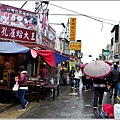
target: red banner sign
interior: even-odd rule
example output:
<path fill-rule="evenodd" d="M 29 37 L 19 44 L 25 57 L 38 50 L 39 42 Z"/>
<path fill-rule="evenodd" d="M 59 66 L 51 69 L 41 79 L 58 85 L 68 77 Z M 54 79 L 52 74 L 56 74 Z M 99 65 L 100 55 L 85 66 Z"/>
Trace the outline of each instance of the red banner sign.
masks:
<path fill-rule="evenodd" d="M 20 28 L 11 26 L 4 25 L 0 24 L 0 38 L 4 39 L 17 40 L 23 41 L 26 42 L 27 41 L 32 42 L 36 42 L 36 31 L 27 29 Z"/>
<path fill-rule="evenodd" d="M 76 39 L 76 18 L 70 18 L 70 41 L 75 41 Z"/>
<path fill-rule="evenodd" d="M 42 34 L 42 35 L 52 41 L 55 41 L 56 39 L 56 32 L 48 23 L 48 15 L 47 17 L 48 13 L 47 12 L 49 11 L 45 10 L 41 7 L 39 10 L 38 17 L 38 25 L 37 23 L 38 27 L 38 34 Z M 37 41 L 38 41 L 38 44 L 41 40 L 41 39 L 40 37 Z M 41 35 L 37 35 L 39 36 Z"/>
<path fill-rule="evenodd" d="M 32 12 L 18 8 L 2 4 L 0 4 L 0 23 L 3 24 L 14 26 L 19 27 L 31 29 L 35 29 L 36 31 L 37 27 L 37 14 L 34 12 Z"/>

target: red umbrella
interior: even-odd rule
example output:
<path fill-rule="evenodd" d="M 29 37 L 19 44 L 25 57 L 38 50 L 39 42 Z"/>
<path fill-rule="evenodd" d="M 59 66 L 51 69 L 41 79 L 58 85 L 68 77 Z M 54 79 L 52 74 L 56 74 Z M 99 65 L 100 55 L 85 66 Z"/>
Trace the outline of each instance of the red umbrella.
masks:
<path fill-rule="evenodd" d="M 111 66 L 113 64 L 107 60 L 105 60 L 103 61 Z"/>

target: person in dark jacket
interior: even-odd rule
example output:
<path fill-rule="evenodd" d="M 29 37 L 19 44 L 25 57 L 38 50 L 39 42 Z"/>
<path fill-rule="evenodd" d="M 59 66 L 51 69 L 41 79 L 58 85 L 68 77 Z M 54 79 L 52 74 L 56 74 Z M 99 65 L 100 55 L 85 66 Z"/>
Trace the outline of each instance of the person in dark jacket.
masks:
<path fill-rule="evenodd" d="M 21 108 L 18 109 L 18 111 L 22 111 L 26 109 L 25 108 L 29 102 L 24 98 L 25 93 L 28 89 L 27 85 L 26 87 L 21 86 L 23 85 L 21 84 L 27 83 L 28 79 L 27 75 L 27 71 L 25 71 L 25 67 L 24 66 L 20 66 L 19 71 L 20 69 L 19 73 L 20 71 L 18 79 L 15 79 L 15 81 L 17 81 L 19 85 L 19 89 L 16 95 L 17 98 L 20 99 L 21 103 Z"/>
<path fill-rule="evenodd" d="M 119 81 L 120 83 L 120 73 L 118 69 L 118 65 L 116 64 L 114 64 L 114 70 L 109 74 L 108 78 L 110 85 L 111 86 L 109 90 L 110 94 L 110 98 L 112 98 L 113 94 L 113 89 L 115 89 L 114 96 L 114 98 L 117 98 L 118 86 Z"/>
<path fill-rule="evenodd" d="M 87 83 L 86 80 L 86 75 L 84 73 L 82 68 L 82 81 L 83 87 L 83 91 L 86 92 Z"/>
<path fill-rule="evenodd" d="M 86 77 L 86 91 L 90 91 L 91 89 L 91 78 L 87 76 Z"/>
<path fill-rule="evenodd" d="M 75 71 L 74 67 L 73 66 L 69 74 L 70 79 L 71 83 L 71 88 L 74 88 L 75 83 L 74 83 Z"/>
<path fill-rule="evenodd" d="M 104 92 L 106 88 L 106 85 L 107 81 L 104 77 L 102 78 L 95 78 L 93 79 L 94 85 L 94 101 L 93 106 L 95 110 L 98 106 L 102 106 L 102 103 Z"/>

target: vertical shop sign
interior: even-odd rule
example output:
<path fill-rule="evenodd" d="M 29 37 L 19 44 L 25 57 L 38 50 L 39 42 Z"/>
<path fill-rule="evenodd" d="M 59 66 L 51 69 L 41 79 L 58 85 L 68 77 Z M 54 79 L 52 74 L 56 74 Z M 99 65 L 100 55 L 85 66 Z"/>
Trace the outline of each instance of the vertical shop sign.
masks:
<path fill-rule="evenodd" d="M 48 20 L 47 11 L 45 10 L 41 7 L 39 8 L 38 17 L 38 22 L 37 27 L 38 25 L 38 30 L 39 34 L 43 34 L 41 35 L 48 38 Z"/>
<path fill-rule="evenodd" d="M 55 42 L 56 38 L 56 32 L 49 24 L 48 29 L 48 37 L 51 41 Z"/>
<path fill-rule="evenodd" d="M 76 18 L 70 18 L 70 41 L 75 41 L 76 39 Z"/>

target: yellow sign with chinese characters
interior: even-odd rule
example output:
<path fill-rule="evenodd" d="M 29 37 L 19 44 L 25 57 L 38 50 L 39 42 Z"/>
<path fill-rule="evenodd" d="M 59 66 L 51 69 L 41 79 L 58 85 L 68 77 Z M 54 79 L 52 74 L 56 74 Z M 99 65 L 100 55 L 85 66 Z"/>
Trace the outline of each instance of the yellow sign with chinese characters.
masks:
<path fill-rule="evenodd" d="M 70 41 L 69 46 L 69 50 L 81 50 L 81 42 Z"/>
<path fill-rule="evenodd" d="M 70 41 L 75 41 L 76 39 L 76 18 L 70 18 Z"/>
<path fill-rule="evenodd" d="M 71 70 L 73 66 L 75 69 L 75 62 L 69 62 L 70 70 Z"/>

